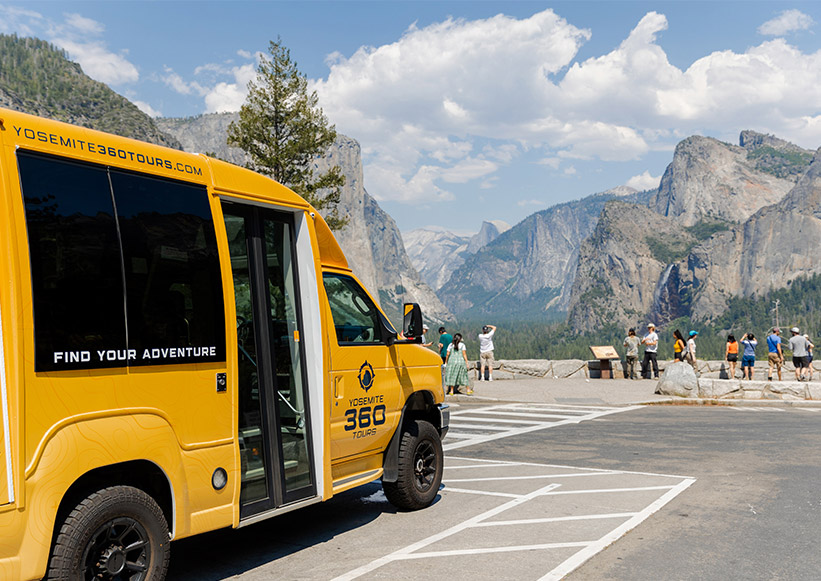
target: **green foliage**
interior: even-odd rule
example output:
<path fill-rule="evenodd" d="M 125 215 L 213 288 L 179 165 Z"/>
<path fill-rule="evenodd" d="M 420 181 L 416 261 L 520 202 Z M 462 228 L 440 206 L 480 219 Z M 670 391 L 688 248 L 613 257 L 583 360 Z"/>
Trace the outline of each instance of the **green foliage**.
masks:
<path fill-rule="evenodd" d="M 292 189 L 319 210 L 332 229 L 339 229 L 348 222 L 338 215 L 338 205 L 345 180 L 338 165 L 323 174 L 315 176 L 314 161 L 328 150 L 336 138 L 335 127 L 329 123 L 318 103 L 317 92 L 308 93 L 307 78 L 299 71 L 295 62 L 291 60 L 290 52 L 279 39 L 269 43 L 269 57 L 262 57 L 258 68 L 256 79 L 249 84 L 249 95 L 239 114 L 239 120 L 229 125 L 227 144 L 238 147 L 250 156 L 249 168 L 270 177 Z"/>
<path fill-rule="evenodd" d="M 730 224 L 726 221 L 717 219 L 713 220 L 706 219 L 700 221 L 694 225 L 685 228 L 685 230 L 698 240 L 701 241 L 708 239 L 714 234 L 718 232 L 727 230 L 730 228 Z"/>
<path fill-rule="evenodd" d="M 78 64 L 69 61 L 65 52 L 42 40 L 0 34 L 0 102 L 13 109 L 123 136 L 181 149 L 177 141 L 159 131 L 152 119 L 123 97 L 117 94 L 104 84 L 91 79 L 84 74 Z"/>
<path fill-rule="evenodd" d="M 645 236 L 645 241 L 649 248 L 651 253 L 655 259 L 664 264 L 669 264 L 677 262 L 685 258 L 695 244 L 694 240 L 688 236 L 665 235 L 664 237 L 650 236 Z"/>
<path fill-rule="evenodd" d="M 768 146 L 762 146 L 748 153 L 747 158 L 755 163 L 756 168 L 762 171 L 784 178 L 802 173 L 809 165 L 812 159 L 812 154 L 808 152 L 789 150 L 790 151 L 781 150 Z"/>
<path fill-rule="evenodd" d="M 728 222 L 716 219 L 704 219 L 692 226 L 683 228 L 683 232 L 678 235 L 671 233 L 660 236 L 649 235 L 645 239 L 651 253 L 655 259 L 665 264 L 669 264 L 680 261 L 687 257 L 692 250 L 699 242 L 707 239 L 717 232 L 727 230 L 731 227 Z"/>

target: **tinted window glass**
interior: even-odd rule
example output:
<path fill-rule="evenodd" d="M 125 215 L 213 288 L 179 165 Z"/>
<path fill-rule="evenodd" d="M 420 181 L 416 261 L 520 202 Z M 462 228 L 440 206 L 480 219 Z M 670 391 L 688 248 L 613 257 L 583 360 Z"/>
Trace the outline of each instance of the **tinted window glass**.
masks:
<path fill-rule="evenodd" d="M 126 347 L 123 281 L 118 241 L 108 178 L 105 169 L 31 155 L 21 151 L 18 158 L 28 228 L 33 294 L 35 335 L 35 371 L 62 369 L 122 366 L 114 357 L 104 356 L 109 351 L 122 354 Z"/>
<path fill-rule="evenodd" d="M 18 157 L 29 239 L 34 309 L 36 371 L 183 363 L 225 360 L 225 346 L 223 299 L 214 228 L 205 187 L 127 173 L 20 151 Z"/>
<path fill-rule="evenodd" d="M 332 274 L 325 274 L 323 278 L 326 291 L 331 309 L 337 336 L 338 344 L 345 345 L 368 343 L 372 343 L 380 341 L 378 330 L 379 313 L 376 307 L 364 290 L 350 277 Z"/>
<path fill-rule="evenodd" d="M 214 227 L 205 187 L 158 179 L 110 170 L 122 240 L 126 282 L 129 347 L 136 350 L 136 358 L 130 365 L 144 365 L 225 360 L 225 352 L 223 295 Z"/>

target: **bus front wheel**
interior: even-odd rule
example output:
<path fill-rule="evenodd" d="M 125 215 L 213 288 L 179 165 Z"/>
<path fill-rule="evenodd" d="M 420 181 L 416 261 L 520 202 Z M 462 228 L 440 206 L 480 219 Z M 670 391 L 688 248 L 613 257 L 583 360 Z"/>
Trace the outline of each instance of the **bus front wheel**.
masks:
<path fill-rule="evenodd" d="M 162 581 L 165 577 L 170 556 L 169 528 L 162 511 L 153 498 L 140 489 L 128 486 L 112 486 L 89 495 L 73 509 L 63 523 L 57 536 L 50 561 L 47 579 L 51 581 L 71 581 L 89 579 L 140 581 Z"/>
<path fill-rule="evenodd" d="M 416 420 L 408 425 L 403 432 L 399 450 L 398 463 L 398 476 L 395 482 L 383 482 L 383 489 L 389 501 L 398 508 L 404 510 L 416 510 L 429 506 L 438 494 L 443 472 L 444 455 L 439 434 L 433 425 L 426 421 Z"/>

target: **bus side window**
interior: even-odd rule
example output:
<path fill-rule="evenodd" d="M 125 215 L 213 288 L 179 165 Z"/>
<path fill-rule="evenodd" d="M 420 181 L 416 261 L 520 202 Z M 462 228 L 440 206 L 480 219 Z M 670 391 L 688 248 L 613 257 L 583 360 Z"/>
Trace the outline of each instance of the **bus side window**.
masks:
<path fill-rule="evenodd" d="M 162 365 L 225 360 L 224 306 L 215 231 L 205 186 L 165 179 L 19 150 L 17 154 L 25 206 L 31 271 L 35 335 L 35 371 L 121 367 L 140 365 Z"/>
<path fill-rule="evenodd" d="M 322 275 L 331 310 L 339 345 L 371 344 L 380 342 L 379 331 L 379 315 L 378 310 L 364 290 L 351 277 L 329 273 Z"/>

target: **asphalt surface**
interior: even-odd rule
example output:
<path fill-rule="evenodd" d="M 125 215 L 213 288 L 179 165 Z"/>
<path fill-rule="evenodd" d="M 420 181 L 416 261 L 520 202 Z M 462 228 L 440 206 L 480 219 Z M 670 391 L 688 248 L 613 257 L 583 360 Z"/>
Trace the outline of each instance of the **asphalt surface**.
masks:
<path fill-rule="evenodd" d="M 799 402 L 733 402 L 734 406 L 629 405 L 665 402 L 671 398 L 655 396 L 655 380 L 512 380 L 474 384 L 475 396 L 452 396 L 453 427 L 446 441 L 446 471 L 443 489 L 432 507 L 413 513 L 398 513 L 385 500 L 378 482 L 354 489 L 323 503 L 235 531 L 218 531 L 173 543 L 170 579 L 195 580 L 242 579 L 417 579 L 421 576 L 460 579 L 784 579 L 821 579 L 821 492 L 821 408 Z"/>

